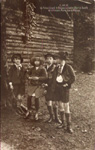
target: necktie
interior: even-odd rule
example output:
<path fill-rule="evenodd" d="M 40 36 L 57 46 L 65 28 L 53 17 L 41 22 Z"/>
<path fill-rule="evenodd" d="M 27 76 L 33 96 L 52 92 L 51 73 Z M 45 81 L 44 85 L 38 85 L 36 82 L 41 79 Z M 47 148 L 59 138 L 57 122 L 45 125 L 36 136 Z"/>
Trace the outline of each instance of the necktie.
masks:
<path fill-rule="evenodd" d="M 58 73 L 61 74 L 62 72 L 62 65 L 60 65 L 58 69 Z"/>

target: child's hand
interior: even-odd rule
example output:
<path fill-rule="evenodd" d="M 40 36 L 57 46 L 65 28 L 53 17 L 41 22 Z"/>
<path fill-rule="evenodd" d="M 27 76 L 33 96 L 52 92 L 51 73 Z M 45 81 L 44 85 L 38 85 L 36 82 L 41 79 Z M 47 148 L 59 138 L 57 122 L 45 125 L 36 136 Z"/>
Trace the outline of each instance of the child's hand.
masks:
<path fill-rule="evenodd" d="M 69 85 L 67 83 L 63 85 L 63 87 L 67 87 Z"/>
<path fill-rule="evenodd" d="M 28 79 L 37 80 L 40 78 L 38 77 L 28 77 Z"/>
<path fill-rule="evenodd" d="M 9 83 L 10 89 L 14 90 L 13 89 L 13 87 L 12 83 Z"/>
<path fill-rule="evenodd" d="M 37 80 L 39 79 L 39 77 L 35 77 L 32 79 Z"/>

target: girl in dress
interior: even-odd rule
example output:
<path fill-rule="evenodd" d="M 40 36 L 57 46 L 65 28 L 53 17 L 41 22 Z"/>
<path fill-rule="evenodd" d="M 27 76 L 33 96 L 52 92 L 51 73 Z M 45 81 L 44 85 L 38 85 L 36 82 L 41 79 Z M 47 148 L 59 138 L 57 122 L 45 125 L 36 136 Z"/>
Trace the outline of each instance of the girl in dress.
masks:
<path fill-rule="evenodd" d="M 12 102 L 14 109 L 17 110 L 17 107 L 18 101 L 22 101 L 22 99 L 25 93 L 25 70 L 22 64 L 23 60 L 22 56 L 19 54 L 14 54 L 12 57 L 12 61 L 13 65 L 10 67 L 9 72 L 9 86 L 12 92 L 13 97 Z"/>

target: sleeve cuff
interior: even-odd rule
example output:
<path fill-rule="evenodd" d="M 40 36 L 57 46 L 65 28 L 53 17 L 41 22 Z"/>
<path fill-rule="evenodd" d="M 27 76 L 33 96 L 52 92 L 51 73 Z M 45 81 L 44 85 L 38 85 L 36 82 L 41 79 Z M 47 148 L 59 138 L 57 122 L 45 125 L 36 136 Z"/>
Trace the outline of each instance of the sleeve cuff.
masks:
<path fill-rule="evenodd" d="M 12 82 L 9 82 L 9 85 L 12 85 Z"/>

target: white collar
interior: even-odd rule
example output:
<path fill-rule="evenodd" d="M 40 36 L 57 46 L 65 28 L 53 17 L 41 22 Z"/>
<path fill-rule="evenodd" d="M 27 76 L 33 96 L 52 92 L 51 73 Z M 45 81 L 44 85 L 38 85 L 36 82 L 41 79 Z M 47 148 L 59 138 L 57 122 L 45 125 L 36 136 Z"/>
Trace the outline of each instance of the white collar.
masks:
<path fill-rule="evenodd" d="M 22 64 L 17 65 L 15 62 L 14 66 L 15 64 L 16 68 L 21 68 L 22 66 Z"/>

